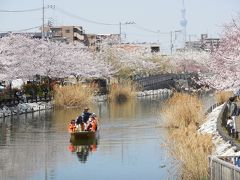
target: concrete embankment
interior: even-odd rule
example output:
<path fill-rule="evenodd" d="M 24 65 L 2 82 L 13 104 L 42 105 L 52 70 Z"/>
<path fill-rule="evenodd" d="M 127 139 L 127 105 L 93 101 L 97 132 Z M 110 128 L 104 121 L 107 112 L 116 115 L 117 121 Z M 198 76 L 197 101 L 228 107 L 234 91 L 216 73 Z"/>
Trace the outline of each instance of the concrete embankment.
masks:
<path fill-rule="evenodd" d="M 231 139 L 229 139 L 220 135 L 218 128 L 218 124 L 220 123 L 221 125 L 221 122 L 219 122 L 222 118 L 223 117 L 219 117 L 223 115 L 224 108 L 225 106 L 223 105 L 219 105 L 221 106 L 216 107 L 212 112 L 207 115 L 206 122 L 200 126 L 199 132 L 204 134 L 205 133 L 211 134 L 212 136 L 212 141 L 215 146 L 215 150 L 212 153 L 212 155 L 221 156 L 235 156 L 240 155 L 240 151 L 236 151 L 236 146 L 232 143 Z M 220 132 L 223 133 L 225 132 Z"/>
<path fill-rule="evenodd" d="M 164 98 L 169 96 L 172 95 L 173 91 L 169 89 L 158 89 L 156 90 L 149 90 L 136 92 L 135 95 L 137 98 L 141 98 L 151 96 L 156 96 Z M 93 100 L 97 102 L 102 102 L 107 101 L 108 97 L 107 95 L 100 95 L 102 96 L 97 96 L 93 97 Z"/>
<path fill-rule="evenodd" d="M 4 106 L 1 108 L 0 109 L 0 118 L 21 114 L 29 113 L 43 110 L 50 109 L 53 107 L 52 103 L 50 102 L 38 102 L 36 103 L 21 103 L 16 106 L 12 107 Z"/>
<path fill-rule="evenodd" d="M 0 118 L 16 115 L 34 112 L 44 110 L 53 108 L 53 103 L 51 102 L 39 102 L 35 103 L 21 103 L 16 106 L 12 107 L 4 106 L 1 108 L 0 109 Z M 136 95 L 139 99 L 140 97 L 153 96 L 169 97 L 172 93 L 172 91 L 168 89 L 160 89 L 156 90 L 150 90 L 148 91 L 136 92 Z M 96 96 L 92 99 L 94 99 L 94 101 L 101 102 L 105 101 L 108 99 L 107 95 L 103 95 L 101 96 Z"/>

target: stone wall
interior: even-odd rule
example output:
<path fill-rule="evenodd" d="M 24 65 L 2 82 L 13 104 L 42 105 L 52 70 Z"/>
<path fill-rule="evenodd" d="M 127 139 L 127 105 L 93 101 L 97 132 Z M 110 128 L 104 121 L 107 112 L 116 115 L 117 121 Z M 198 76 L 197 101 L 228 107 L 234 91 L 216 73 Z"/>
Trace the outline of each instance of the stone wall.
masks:
<path fill-rule="evenodd" d="M 16 106 L 12 107 L 4 106 L 1 108 L 0 109 L 0 118 L 4 118 L 4 117 L 16 115 L 38 111 L 49 109 L 51 109 L 53 106 L 51 102 L 39 102 L 35 103 L 21 103 Z"/>

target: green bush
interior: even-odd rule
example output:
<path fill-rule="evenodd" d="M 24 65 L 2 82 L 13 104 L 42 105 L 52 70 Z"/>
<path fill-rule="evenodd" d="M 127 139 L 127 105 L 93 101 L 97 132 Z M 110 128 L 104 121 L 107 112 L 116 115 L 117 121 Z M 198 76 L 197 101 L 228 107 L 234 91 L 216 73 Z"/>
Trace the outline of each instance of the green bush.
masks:
<path fill-rule="evenodd" d="M 24 84 L 23 87 L 24 92 L 26 95 L 30 95 L 30 96 L 39 94 L 40 90 L 40 87 L 36 84 L 32 83 L 30 84 Z"/>

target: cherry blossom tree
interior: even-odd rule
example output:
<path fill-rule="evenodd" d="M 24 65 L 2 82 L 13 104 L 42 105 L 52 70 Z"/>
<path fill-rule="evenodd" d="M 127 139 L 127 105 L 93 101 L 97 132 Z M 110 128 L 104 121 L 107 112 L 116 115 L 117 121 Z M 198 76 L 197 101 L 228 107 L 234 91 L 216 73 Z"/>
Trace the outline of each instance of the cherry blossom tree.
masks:
<path fill-rule="evenodd" d="M 80 43 L 75 45 L 48 41 L 50 40 L 34 39 L 26 36 L 18 35 L 11 35 L 0 39 L 0 62 L 2 71 L 1 72 L 1 79 L 10 79 L 21 78 L 28 79 L 32 76 L 37 74 L 46 76 L 55 77 L 66 77 L 73 74 L 85 77 L 94 77 L 109 76 L 111 72 L 108 65 L 103 61 L 93 56 L 93 52 L 88 49 L 81 44 Z"/>
<path fill-rule="evenodd" d="M 209 52 L 201 51 L 188 50 L 181 52 L 177 52 L 171 56 L 170 57 L 171 61 L 175 68 L 174 68 L 176 72 L 196 72 L 194 73 L 201 72 L 208 72 L 208 64 L 210 60 L 211 62 L 211 56 Z"/>
<path fill-rule="evenodd" d="M 101 50 L 97 55 L 98 56 L 97 58 L 101 59 L 111 66 L 111 69 L 114 74 L 115 75 L 123 77 L 127 77 L 137 75 L 146 74 L 150 74 L 155 71 L 160 67 L 160 63 L 155 61 L 150 60 L 153 56 L 153 54 L 143 46 L 139 45 L 133 45 L 135 44 L 130 45 L 126 44 L 117 44 L 110 46 L 106 43 L 106 44 L 102 45 Z"/>
<path fill-rule="evenodd" d="M 210 74 L 201 74 L 201 82 L 204 82 L 210 85 L 210 86 L 220 90 L 226 89 L 230 90 L 234 90 L 234 91 L 240 88 L 240 53 L 240 23 L 239 18 L 237 19 L 233 19 L 233 21 L 225 26 L 224 33 L 221 41 L 220 46 L 212 55 L 212 58 L 210 62 L 209 60 L 208 66 Z"/>

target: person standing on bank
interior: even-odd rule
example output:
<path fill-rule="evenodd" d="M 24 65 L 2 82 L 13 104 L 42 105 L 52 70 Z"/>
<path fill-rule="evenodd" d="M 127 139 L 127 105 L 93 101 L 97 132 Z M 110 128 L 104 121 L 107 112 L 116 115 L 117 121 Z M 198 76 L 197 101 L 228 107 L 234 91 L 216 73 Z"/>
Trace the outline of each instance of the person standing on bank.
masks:
<path fill-rule="evenodd" d="M 235 95 L 235 97 L 231 97 L 229 98 L 230 104 L 229 109 L 229 113 L 233 121 L 233 131 L 235 134 L 236 130 L 236 117 L 238 114 L 237 115 L 238 111 L 237 104 L 235 103 L 236 97 Z"/>

